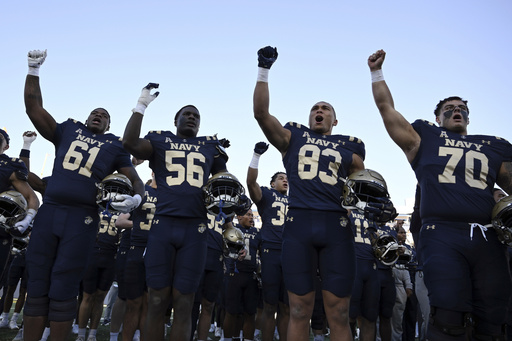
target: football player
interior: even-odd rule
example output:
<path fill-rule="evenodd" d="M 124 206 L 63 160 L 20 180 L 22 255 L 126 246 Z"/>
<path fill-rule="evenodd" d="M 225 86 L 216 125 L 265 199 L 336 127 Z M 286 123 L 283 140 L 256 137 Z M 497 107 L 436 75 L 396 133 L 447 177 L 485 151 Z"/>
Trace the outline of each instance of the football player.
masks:
<path fill-rule="evenodd" d="M 289 318 L 289 309 L 287 296 L 282 274 L 281 258 L 282 242 L 282 236 L 288 205 L 288 182 L 286 173 L 278 172 L 273 175 L 270 182 L 270 188 L 261 186 L 257 182 L 259 158 L 269 147 L 265 142 L 257 142 L 254 148 L 253 158 L 249 166 L 247 176 L 247 185 L 250 197 L 257 207 L 262 219 L 261 236 L 262 240 L 261 261 L 262 295 L 263 293 L 262 336 L 262 341 L 272 341 L 276 324 L 275 315 L 278 310 L 278 328 L 280 339 L 285 340 Z M 277 308 L 279 303 L 279 311 Z"/>
<path fill-rule="evenodd" d="M 173 308 L 175 312 L 170 334 L 170 340 L 189 340 L 191 331 L 191 315 L 194 297 L 203 271 L 207 252 L 207 211 L 204 203 L 202 187 L 206 184 L 210 174 L 214 174 L 226 170 L 227 155 L 217 138 L 213 136 L 198 137 L 201 116 L 198 109 L 192 105 L 187 105 L 178 110 L 174 118 L 176 133 L 169 131 L 151 131 L 143 138 L 139 138 L 143 116 L 147 107 L 157 96 L 158 92 L 152 94 L 151 90 L 157 88 L 159 84 L 149 83 L 143 90 L 124 132 L 123 146 L 138 159 L 149 160 L 149 165 L 155 174 L 158 191 L 158 198 L 156 212 L 148 239 L 148 244 L 145 260 L 149 300 L 145 331 L 147 340 L 158 340 L 164 338 L 164 317 L 172 295 Z"/>
<path fill-rule="evenodd" d="M 116 170 L 128 177 L 132 184 L 136 194 L 132 196 L 127 195 L 117 198 L 112 202 L 112 206 L 127 213 L 139 205 L 144 191 L 144 186 L 133 166 L 129 155 L 123 148 L 119 137 L 107 132 L 110 125 L 110 116 L 106 109 L 96 108 L 88 116 L 85 124 L 72 119 L 59 123 L 44 109 L 39 80 L 39 70 L 46 57 L 46 51 L 33 50 L 28 53 L 28 62 L 29 70 L 26 78 L 24 94 L 26 111 L 39 134 L 55 145 L 55 158 L 52 174 L 45 191 L 44 202 L 40 209 L 41 217 L 35 220 L 31 241 L 26 257 L 29 280 L 27 291 L 27 298 L 24 310 L 25 332 L 25 340 L 40 340 L 47 319 L 50 321 L 52 340 L 64 340 L 70 332 L 72 322 L 76 312 L 76 299 L 89 256 L 93 248 L 99 224 L 98 207 L 96 203 L 97 183 Z"/>
<path fill-rule="evenodd" d="M 120 213 L 115 213 L 109 215 L 101 214 L 100 226 L 93 252 L 89 260 L 86 271 L 83 278 L 83 297 L 80 304 L 78 319 L 79 327 L 77 341 L 85 341 L 86 330 L 88 325 L 90 329 L 87 341 L 96 341 L 96 335 L 103 310 L 103 302 L 114 280 L 115 274 L 115 269 L 116 255 L 119 243 L 120 231 L 116 226 L 116 221 Z"/>
<path fill-rule="evenodd" d="M 128 251 L 124 273 L 124 281 L 123 285 L 126 289 L 126 309 L 123 322 L 122 337 L 124 341 L 132 341 L 135 333 L 138 328 L 142 333 L 142 339 L 145 339 L 143 329 L 147 312 L 147 297 L 146 274 L 144 262 L 144 253 L 146 249 L 148 237 L 153 221 L 156 209 L 157 197 L 157 185 L 154 176 L 152 172 L 152 179 L 150 184 L 145 184 L 146 193 L 140 206 L 132 212 L 130 219 L 133 223 L 130 240 L 130 247 Z"/>
<path fill-rule="evenodd" d="M 355 338 L 355 329 L 356 321 L 360 331 L 359 338 L 361 341 L 374 340 L 376 332 L 376 323 L 379 312 L 380 286 L 378 269 L 372 246 L 371 239 L 369 234 L 371 230 L 375 233 L 378 228 L 374 222 L 365 218 L 363 213 L 356 210 L 352 210 L 349 216 L 351 220 L 355 243 L 356 260 L 357 264 L 356 269 L 356 275 L 350 303 L 350 309 L 349 313 L 352 332 Z"/>
<path fill-rule="evenodd" d="M 223 326 L 224 330 L 225 340 L 239 340 L 239 325 L 243 320 L 243 338 L 250 341 L 254 338 L 255 324 L 255 319 L 259 293 L 256 275 L 258 268 L 258 260 L 261 243 L 261 233 L 254 225 L 253 210 L 248 210 L 245 214 L 237 216 L 238 224 L 235 226 L 240 229 L 243 235 L 245 246 L 247 253 L 243 260 L 229 258 L 225 258 L 226 275 L 225 280 L 225 294 L 226 314 Z"/>
<path fill-rule="evenodd" d="M 332 338 L 349 340 L 352 338 L 348 318 L 349 303 L 355 272 L 355 262 L 354 243 L 347 212 L 341 205 L 343 183 L 339 178 L 346 178 L 353 172 L 364 169 L 363 161 L 365 154 L 364 144 L 359 138 L 332 134 L 333 129 L 338 123 L 333 105 L 323 101 L 316 103 L 311 107 L 309 114 L 309 128 L 294 122 L 288 123 L 283 127 L 277 119 L 269 113 L 269 99 L 268 76 L 270 68 L 277 58 L 277 49 L 268 46 L 258 51 L 259 71 L 253 99 L 254 116 L 270 143 L 281 152 L 290 187 L 288 203 L 289 207 L 283 234 L 282 263 L 285 285 L 288 292 L 290 308 L 290 321 L 288 327 L 288 339 L 293 340 L 307 340 L 309 336 L 309 324 L 315 300 L 315 277 L 318 266 L 320 271 L 325 310 Z"/>
<path fill-rule="evenodd" d="M 415 173 L 421 188 L 421 203 L 420 212 L 423 225 L 420 236 L 420 250 L 431 307 L 427 339 L 435 340 L 462 340 L 474 329 L 473 338 L 477 340 L 503 339 L 508 299 L 512 290 L 507 258 L 507 247 L 499 241 L 495 229 L 488 229 L 484 226 L 490 223 L 494 202 L 492 190 L 497 183 L 507 194 L 512 194 L 512 145 L 506 140 L 492 136 L 468 134 L 469 112 L 467 101 L 455 96 L 442 99 L 434 110 L 436 125 L 423 120 L 418 120 L 411 124 L 395 109 L 393 99 L 382 73 L 382 67 L 386 54 L 382 49 L 368 57 L 368 65 L 371 71 L 373 96 L 389 135 L 404 152 Z"/>
<path fill-rule="evenodd" d="M 5 151 L 9 149 L 10 138 L 6 130 L 0 129 L 0 193 L 13 189 L 21 193 L 27 202 L 26 215 L 21 221 L 16 222 L 14 226 L 8 226 L 11 231 L 20 234 L 25 233 L 36 214 L 39 207 L 39 201 L 35 193 L 28 183 L 28 172 L 27 168 L 21 159 L 16 158 L 12 158 L 5 154 Z M 11 242 L 12 238 L 10 233 L 5 228 L 0 228 L 0 270 L 4 271 L 11 248 Z M 0 218 L 8 218 L 3 216 Z"/>

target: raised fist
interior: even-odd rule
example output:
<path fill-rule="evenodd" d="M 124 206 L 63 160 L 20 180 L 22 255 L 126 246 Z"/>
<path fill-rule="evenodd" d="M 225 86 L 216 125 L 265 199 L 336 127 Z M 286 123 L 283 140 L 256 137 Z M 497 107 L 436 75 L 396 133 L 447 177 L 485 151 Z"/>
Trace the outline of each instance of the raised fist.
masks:
<path fill-rule="evenodd" d="M 268 149 L 269 145 L 267 143 L 263 142 L 257 142 L 254 148 L 254 152 L 257 154 L 261 155 L 265 153 Z"/>
<path fill-rule="evenodd" d="M 26 143 L 30 144 L 36 139 L 37 135 L 37 133 L 33 131 L 25 131 L 23 134 L 23 139 L 24 143 Z"/>
<path fill-rule="evenodd" d="M 47 55 L 47 50 L 42 51 L 38 50 L 33 50 L 28 52 L 28 66 L 32 68 L 39 68 L 44 62 Z"/>
<path fill-rule="evenodd" d="M 277 48 L 271 47 L 272 46 L 267 46 L 258 50 L 258 67 L 267 68 L 265 69 L 270 69 L 273 64 L 276 60 L 278 56 Z"/>

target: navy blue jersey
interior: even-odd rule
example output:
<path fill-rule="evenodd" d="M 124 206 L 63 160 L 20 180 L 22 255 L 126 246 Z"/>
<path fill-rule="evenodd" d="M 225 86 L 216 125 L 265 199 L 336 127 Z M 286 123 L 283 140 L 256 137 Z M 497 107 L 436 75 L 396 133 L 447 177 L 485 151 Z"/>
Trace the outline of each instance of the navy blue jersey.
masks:
<path fill-rule="evenodd" d="M 216 137 L 179 138 L 170 131 L 151 131 L 144 137 L 152 143 L 153 152 L 149 160 L 149 166 L 154 171 L 157 185 L 158 201 L 156 214 L 177 217 L 197 217 L 206 218 L 206 210 L 203 197 L 202 187 L 206 184 L 210 174 L 214 174 L 225 169 L 227 157 Z"/>
<path fill-rule="evenodd" d="M 369 233 L 369 229 L 373 229 L 374 233 L 377 229 L 375 223 L 365 218 L 363 213 L 359 213 L 358 211 L 352 210 L 350 215 L 352 231 L 354 235 L 355 247 L 356 258 L 360 259 L 369 260 L 375 260 L 373 250 Z"/>
<path fill-rule="evenodd" d="M 21 159 L 16 158 L 12 158 L 4 154 L 0 154 L 0 193 L 11 189 L 11 183 L 9 179 L 12 173 L 16 173 L 16 176 L 20 179 L 27 181 L 28 177 L 28 171 L 24 163 Z"/>
<path fill-rule="evenodd" d="M 147 243 L 148 235 L 152 224 L 156 209 L 157 197 L 157 189 L 152 187 L 148 185 L 145 185 L 145 195 L 140 205 L 133 212 L 131 219 L 133 221 L 133 225 L 131 235 L 131 245 L 136 246 L 145 247 Z"/>
<path fill-rule="evenodd" d="M 330 211 L 347 212 L 341 206 L 341 200 L 343 189 L 343 182 L 339 179 L 348 177 L 348 172 L 353 160 L 353 153 L 358 154 L 364 161 L 365 153 L 364 144 L 359 138 L 341 135 L 325 135 L 319 134 L 297 123 L 290 122 L 283 127 L 291 131 L 290 145 L 283 159 L 283 163 L 286 169 L 290 188 L 289 193 L 289 208 L 313 209 Z"/>
<path fill-rule="evenodd" d="M 261 234 L 259 230 L 255 227 L 245 228 L 240 225 L 236 225 L 242 232 L 244 236 L 244 240 L 248 251 L 246 256 L 243 261 L 236 260 L 236 267 L 239 272 L 251 273 L 257 271 L 257 257 L 258 251 L 261 245 Z M 226 262 L 227 273 L 231 273 L 235 272 L 234 265 L 234 260 Z"/>
<path fill-rule="evenodd" d="M 216 216 L 208 213 L 208 229 L 207 242 L 208 248 L 222 252 L 223 250 L 223 242 L 222 231 L 223 233 L 222 225 L 216 220 Z"/>
<path fill-rule="evenodd" d="M 482 135 L 462 135 L 448 131 L 424 120 L 418 120 L 413 123 L 413 127 L 421 137 L 421 143 L 416 156 L 411 165 L 416 174 L 421 190 L 421 200 L 420 213 L 423 223 L 438 221 L 451 221 L 486 224 L 490 223 L 492 210 L 495 203 L 492 192 L 500 168 L 503 162 L 512 161 L 512 145 L 507 141 L 497 137 Z"/>
<path fill-rule="evenodd" d="M 95 184 L 101 182 L 104 177 L 123 167 L 132 167 L 130 156 L 123 148 L 120 138 L 112 134 L 94 134 L 83 124 L 71 118 L 64 122 L 57 125 L 52 142 L 55 147 L 55 157 L 52 175 L 48 182 L 43 201 L 50 204 L 60 204 L 87 207 L 96 207 L 96 199 L 97 189 Z"/>
<path fill-rule="evenodd" d="M 114 214 L 110 217 L 106 215 L 100 215 L 99 229 L 95 246 L 96 249 L 100 249 L 102 251 L 110 251 L 116 254 L 119 243 L 120 235 L 120 231 L 115 225 L 115 223 L 119 215 L 120 214 Z"/>
<path fill-rule="evenodd" d="M 261 200 L 256 204 L 259 213 L 262 219 L 262 226 L 261 230 L 262 246 L 263 248 L 280 249 L 282 248 L 282 233 L 286 217 L 288 205 L 288 196 L 279 192 L 274 189 L 265 187 L 261 187 L 262 195 Z"/>

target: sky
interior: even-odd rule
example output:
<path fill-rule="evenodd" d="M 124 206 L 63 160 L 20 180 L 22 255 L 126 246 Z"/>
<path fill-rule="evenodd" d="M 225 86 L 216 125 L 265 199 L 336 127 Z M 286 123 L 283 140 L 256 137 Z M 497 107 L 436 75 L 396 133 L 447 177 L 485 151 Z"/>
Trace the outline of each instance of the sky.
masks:
<path fill-rule="evenodd" d="M 433 110 L 440 99 L 454 95 L 467 99 L 470 112 L 469 134 L 486 134 L 512 139 L 509 97 L 512 89 L 511 64 L 512 2 L 504 0 L 354 1 L 135 1 L 22 1 L 3 3 L 0 27 L 3 43 L 0 61 L 0 97 L 2 105 L 0 126 L 7 130 L 12 140 L 7 155 L 18 156 L 22 145 L 22 132 L 34 129 L 24 110 L 23 90 L 27 69 L 27 51 L 46 48 L 48 55 L 40 70 L 40 81 L 45 109 L 60 123 L 70 117 L 83 122 L 95 107 L 104 107 L 110 112 L 112 121 L 110 132 L 121 136 L 142 89 L 149 82 L 160 83 L 160 95 L 146 110 L 141 131 L 143 135 L 150 130 L 175 130 L 173 118 L 178 109 L 187 104 L 194 104 L 201 112 L 200 135 L 214 135 L 230 140 L 228 170 L 244 183 L 255 143 L 266 140 L 253 117 L 252 97 L 257 75 L 257 49 L 269 45 L 277 47 L 279 55 L 269 74 L 270 112 L 283 124 L 293 121 L 307 125 L 310 107 L 318 101 L 326 101 L 334 105 L 339 123 L 332 133 L 355 136 L 363 140 L 366 147 L 365 166 L 382 174 L 386 180 L 391 197 L 400 213 L 410 213 L 416 182 L 414 174 L 403 153 L 389 138 L 373 100 L 367 57 L 380 48 L 387 52 L 383 73 L 394 97 L 395 107 L 410 123 L 419 118 L 434 121 Z M 39 136 L 31 147 L 31 170 L 42 176 L 50 176 L 54 157 L 53 145 Z M 268 185 L 272 174 L 283 169 L 280 154 L 272 146 L 260 159 L 258 183 Z M 147 162 L 137 168 L 143 182 L 151 177 Z"/>

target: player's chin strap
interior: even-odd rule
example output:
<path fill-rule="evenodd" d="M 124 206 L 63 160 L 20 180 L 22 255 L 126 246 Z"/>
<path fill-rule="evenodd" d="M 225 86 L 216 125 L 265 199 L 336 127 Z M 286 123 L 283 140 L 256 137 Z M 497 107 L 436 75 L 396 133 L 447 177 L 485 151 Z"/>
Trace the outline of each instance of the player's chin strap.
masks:
<path fill-rule="evenodd" d="M 224 200 L 220 199 L 219 206 L 219 212 L 216 217 L 216 221 L 217 221 L 221 224 L 219 225 L 224 225 L 225 221 L 228 217 L 227 216 L 222 210 L 222 209 L 224 205 Z"/>
<path fill-rule="evenodd" d="M 480 228 L 480 230 L 485 240 L 487 241 L 486 235 L 485 232 L 486 232 L 488 228 L 492 227 L 492 224 L 482 225 L 478 223 L 470 223 L 470 238 L 472 241 L 473 236 L 473 232 L 474 228 Z"/>
<path fill-rule="evenodd" d="M 102 216 L 106 216 L 106 217 L 110 218 L 112 217 L 112 213 L 109 212 L 109 207 L 112 201 L 112 199 L 109 199 L 107 202 L 106 206 L 104 211 L 101 212 Z"/>

